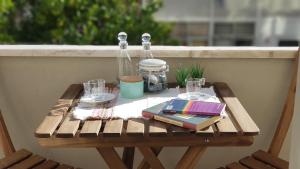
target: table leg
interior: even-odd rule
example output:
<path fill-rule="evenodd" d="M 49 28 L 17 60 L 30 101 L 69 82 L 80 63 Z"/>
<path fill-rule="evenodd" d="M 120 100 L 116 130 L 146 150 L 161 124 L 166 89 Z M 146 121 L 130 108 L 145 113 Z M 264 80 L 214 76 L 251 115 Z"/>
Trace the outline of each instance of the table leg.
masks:
<path fill-rule="evenodd" d="M 138 165 L 137 169 L 150 169 L 151 166 L 150 166 L 145 158 L 144 158 L 140 164 Z M 161 151 L 163 147 L 152 147 L 151 149 L 156 156 L 158 156 Z"/>
<path fill-rule="evenodd" d="M 205 152 L 206 148 L 207 147 L 199 146 L 193 146 L 189 147 L 181 159 L 178 163 L 176 167 L 176 169 L 192 169 L 197 165 L 198 161 L 204 152 Z"/>
<path fill-rule="evenodd" d="M 164 168 L 162 164 L 150 147 L 146 147 L 140 146 L 142 147 L 138 147 L 140 151 L 143 155 L 147 162 L 151 167 L 151 168 L 156 169 L 164 169 Z"/>
<path fill-rule="evenodd" d="M 135 151 L 135 147 L 124 147 L 122 161 L 123 159 L 124 164 L 126 165 L 128 169 L 132 169 L 133 167 L 134 155 Z"/>
<path fill-rule="evenodd" d="M 98 147 L 97 150 L 102 156 L 105 161 L 109 167 L 111 169 L 125 169 L 127 168 L 117 153 L 113 147 Z"/>

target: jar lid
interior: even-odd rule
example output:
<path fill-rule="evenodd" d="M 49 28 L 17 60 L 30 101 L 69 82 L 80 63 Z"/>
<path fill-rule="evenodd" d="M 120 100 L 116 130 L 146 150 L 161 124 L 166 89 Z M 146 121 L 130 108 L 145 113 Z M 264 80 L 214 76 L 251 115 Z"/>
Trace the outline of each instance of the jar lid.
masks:
<path fill-rule="evenodd" d="M 166 61 L 159 59 L 144 59 L 139 62 L 139 68 L 140 70 L 155 71 L 159 71 L 163 70 L 167 68 Z"/>

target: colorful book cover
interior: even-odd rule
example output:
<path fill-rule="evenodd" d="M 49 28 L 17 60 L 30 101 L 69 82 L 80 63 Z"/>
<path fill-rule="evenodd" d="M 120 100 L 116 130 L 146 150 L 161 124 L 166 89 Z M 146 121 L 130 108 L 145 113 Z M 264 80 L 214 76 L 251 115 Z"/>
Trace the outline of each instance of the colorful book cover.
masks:
<path fill-rule="evenodd" d="M 207 102 L 201 101 L 185 100 L 177 99 L 173 99 L 163 108 L 163 112 L 166 113 L 177 114 L 175 113 L 184 114 L 199 115 L 216 116 L 220 116 L 221 114 L 224 110 L 226 106 L 227 105 L 223 103 Z"/>
<path fill-rule="evenodd" d="M 162 103 L 146 109 L 142 112 L 143 117 L 153 119 L 167 123 L 186 128 L 196 130 L 200 130 L 209 126 L 219 121 L 223 117 L 219 116 L 200 116 L 184 114 L 163 114 L 162 110 L 168 103 L 169 102 L 166 102 Z"/>

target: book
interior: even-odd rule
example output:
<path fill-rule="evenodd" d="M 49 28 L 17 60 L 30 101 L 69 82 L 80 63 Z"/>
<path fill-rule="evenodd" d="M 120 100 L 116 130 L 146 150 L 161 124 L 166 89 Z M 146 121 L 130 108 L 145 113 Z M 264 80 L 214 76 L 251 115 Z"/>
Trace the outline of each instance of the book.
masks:
<path fill-rule="evenodd" d="M 143 110 L 142 114 L 144 118 L 154 119 L 163 122 L 167 123 L 186 128 L 196 130 L 200 130 L 209 126 L 217 122 L 223 118 L 220 116 L 200 116 L 184 114 L 166 114 L 162 112 L 163 108 L 167 105 L 169 101 L 162 103 Z"/>
<path fill-rule="evenodd" d="M 178 113 L 181 114 L 201 115 L 214 116 L 220 116 L 224 110 L 226 106 L 227 105 L 223 103 L 209 102 L 201 101 L 187 100 L 177 99 L 173 99 L 163 108 L 163 112 L 165 113 L 174 114 Z"/>

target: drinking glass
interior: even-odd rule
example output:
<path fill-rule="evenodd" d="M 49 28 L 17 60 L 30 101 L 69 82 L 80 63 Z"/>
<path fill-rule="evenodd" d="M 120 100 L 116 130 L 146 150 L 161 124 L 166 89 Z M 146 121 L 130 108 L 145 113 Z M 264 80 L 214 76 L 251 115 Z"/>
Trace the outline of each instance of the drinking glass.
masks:
<path fill-rule="evenodd" d="M 186 91 L 188 98 L 188 99 L 192 100 L 196 100 L 198 99 L 200 90 L 205 83 L 205 78 L 195 78 L 191 79 L 188 79 L 186 83 Z"/>
<path fill-rule="evenodd" d="M 97 79 L 95 80 L 90 80 L 86 82 L 83 83 L 84 87 L 84 95 L 87 97 L 95 97 L 99 96 L 103 93 L 105 92 L 105 80 L 103 79 Z"/>

